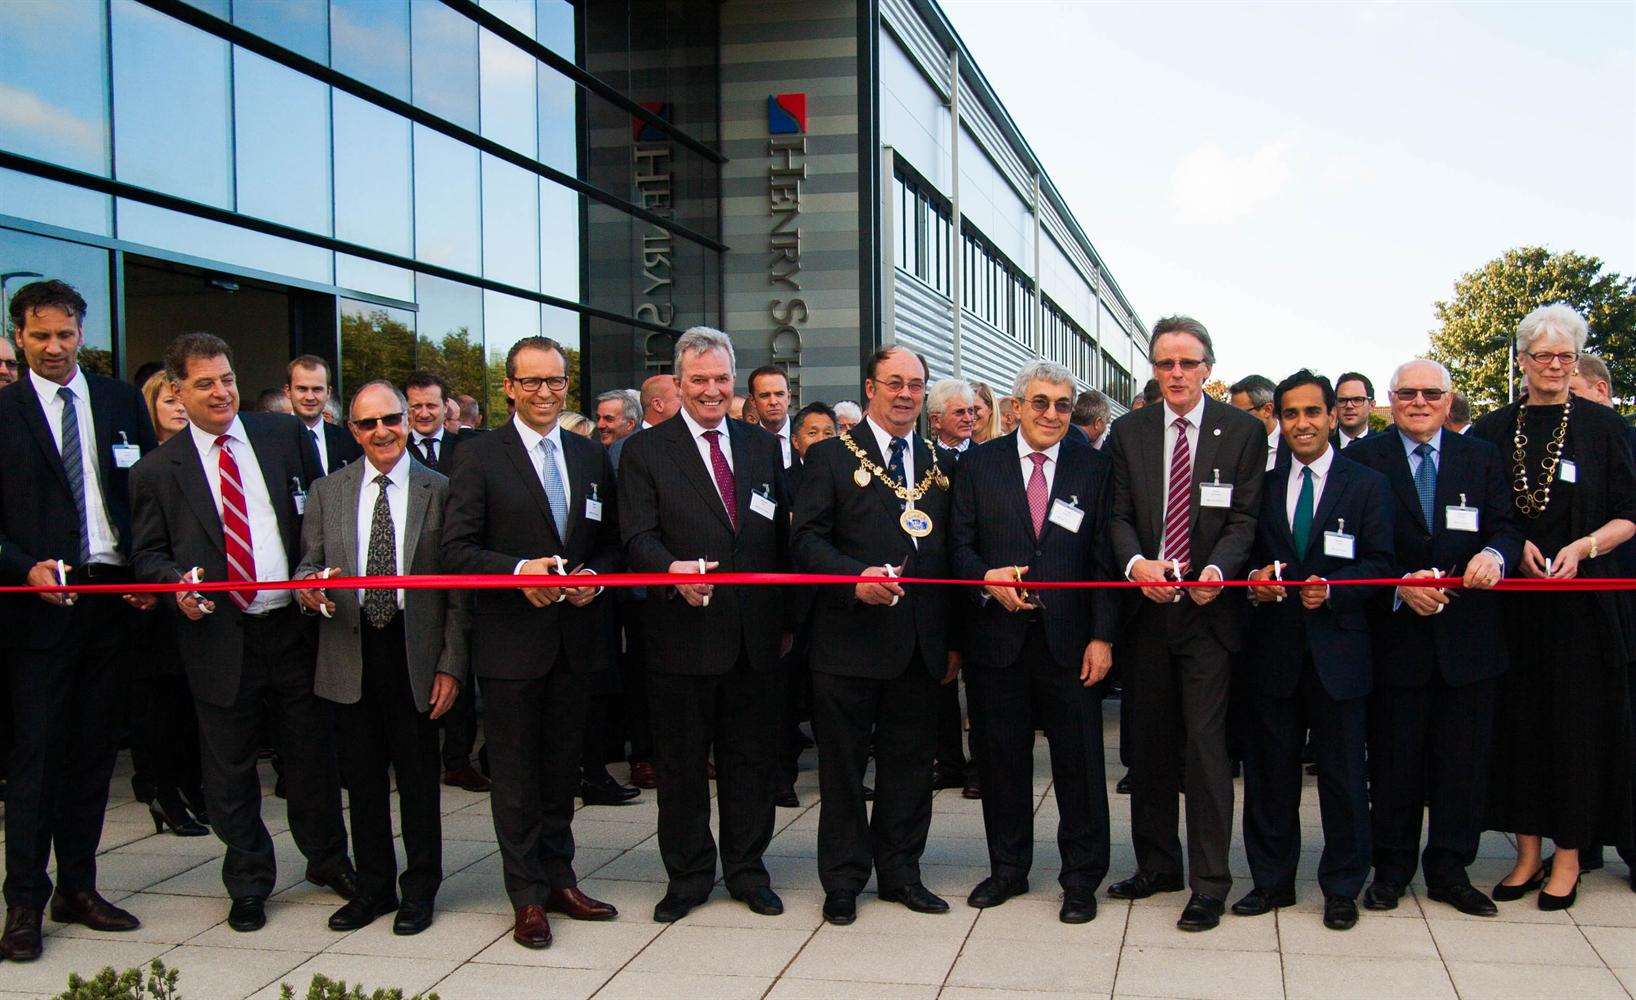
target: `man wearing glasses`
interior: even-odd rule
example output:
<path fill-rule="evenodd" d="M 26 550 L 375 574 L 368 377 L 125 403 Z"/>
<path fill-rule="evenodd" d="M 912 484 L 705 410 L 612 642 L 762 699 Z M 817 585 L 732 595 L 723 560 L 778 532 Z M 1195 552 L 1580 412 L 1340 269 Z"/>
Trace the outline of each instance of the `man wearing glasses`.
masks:
<path fill-rule="evenodd" d="M 18 380 L 20 368 L 15 347 L 10 339 L 6 337 L 0 337 L 0 389 Z"/>
<path fill-rule="evenodd" d="M 1114 423 L 1106 449 L 1113 461 L 1114 491 L 1111 533 L 1116 563 L 1127 578 L 1145 585 L 1126 599 L 1123 655 L 1132 666 L 1132 824 L 1138 872 L 1108 889 L 1113 898 L 1138 899 L 1183 888 L 1183 863 L 1177 828 L 1181 769 L 1177 746 L 1185 746 L 1188 864 L 1192 893 L 1177 927 L 1200 932 L 1217 926 L 1232 882 L 1228 866 L 1234 794 L 1225 740 L 1231 653 L 1241 648 L 1241 597 L 1220 600 L 1221 587 L 1171 587 L 1176 580 L 1220 581 L 1243 572 L 1255 535 L 1268 446 L 1262 421 L 1202 393 L 1214 363 L 1213 344 L 1204 325 L 1187 316 L 1163 318 L 1154 327 L 1149 353 L 1162 402 L 1128 414 Z"/>
<path fill-rule="evenodd" d="M 1331 443 L 1337 450 L 1343 450 L 1355 442 L 1371 435 L 1370 420 L 1374 405 L 1374 392 L 1371 380 L 1358 372 L 1347 372 L 1340 376 L 1335 385 L 1337 424 Z"/>

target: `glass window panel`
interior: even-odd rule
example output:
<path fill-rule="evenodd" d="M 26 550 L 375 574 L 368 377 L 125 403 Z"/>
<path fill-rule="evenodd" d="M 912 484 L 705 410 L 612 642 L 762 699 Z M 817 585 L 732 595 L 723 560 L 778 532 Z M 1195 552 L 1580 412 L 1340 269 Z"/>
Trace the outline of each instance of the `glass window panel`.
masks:
<path fill-rule="evenodd" d="M 105 195 L 23 173 L 0 169 L 0 214 L 8 214 L 66 228 L 103 236 L 111 235 L 111 198 Z"/>
<path fill-rule="evenodd" d="M 410 20 L 407 0 L 331 0 L 330 21 L 332 64 L 335 69 L 400 98 L 408 99 L 410 95 Z"/>
<path fill-rule="evenodd" d="M 327 0 L 234 0 L 232 7 L 233 21 L 241 27 L 321 63 L 329 63 L 329 6 Z"/>
<path fill-rule="evenodd" d="M 395 385 L 402 385 L 415 366 L 415 313 L 351 299 L 340 299 L 341 349 L 339 390 L 346 406 L 359 386 L 376 379 L 388 379 Z"/>
<path fill-rule="evenodd" d="M 416 353 L 416 366 L 440 372 L 450 384 L 452 393 L 470 395 L 480 400 L 484 399 L 487 374 L 483 343 L 483 292 L 479 288 L 426 275 L 416 275 L 415 280 L 418 337 Z"/>
<path fill-rule="evenodd" d="M 568 0 L 539 0 L 537 8 L 536 38 L 541 44 L 570 61 L 576 61 L 575 33 L 575 6 Z"/>
<path fill-rule="evenodd" d="M 229 15 L 230 0 L 182 0 L 187 4 L 225 20 Z"/>
<path fill-rule="evenodd" d="M 480 6 L 485 10 L 495 15 L 531 38 L 535 35 L 535 0 L 480 0 Z"/>
<path fill-rule="evenodd" d="M 336 258 L 336 285 L 343 289 L 388 297 L 405 301 L 414 301 L 414 273 L 405 269 L 346 254 L 337 253 Z"/>
<path fill-rule="evenodd" d="M 478 151 L 418 125 L 414 128 L 415 224 L 416 259 L 458 269 L 475 275 L 480 274 L 480 200 Z"/>
<path fill-rule="evenodd" d="M 475 23 L 445 5 L 439 0 L 412 0 L 413 74 L 413 99 L 415 104 L 430 112 L 471 130 L 478 129 L 479 88 L 478 51 L 478 28 Z"/>
<path fill-rule="evenodd" d="M 63 280 L 74 286 L 87 301 L 87 312 L 83 322 L 84 341 L 78 360 L 86 370 L 109 376 L 115 375 L 112 351 L 112 332 L 109 253 L 105 250 L 7 229 L 0 229 L 0 272 L 34 272 L 41 277 L 21 276 L 8 279 L 4 284 L 5 300 L 0 302 L 0 328 L 11 334 L 8 298 L 29 282 L 48 278 Z"/>
<path fill-rule="evenodd" d="M 578 159 L 576 88 L 574 82 L 544 64 L 538 64 L 539 161 L 573 176 L 579 176 Z"/>
<path fill-rule="evenodd" d="M 333 94 L 334 133 L 336 140 L 334 155 L 335 222 L 337 238 L 408 256 L 413 253 L 412 206 L 410 160 L 410 123 L 402 118 L 338 91 Z"/>
<path fill-rule="evenodd" d="M 121 180 L 224 208 L 233 208 L 228 43 L 128 0 L 116 0 L 113 7 L 113 81 L 119 99 L 115 105 L 115 169 Z M 187 108 L 186 127 L 178 127 L 176 110 Z"/>
<path fill-rule="evenodd" d="M 541 272 L 539 290 L 543 293 L 578 302 L 582 301 L 581 284 L 580 196 L 575 192 L 541 177 L 538 182 L 541 239 L 540 246 Z"/>
<path fill-rule="evenodd" d="M 279 222 L 324 235 L 332 233 L 330 100 L 328 86 L 239 48 L 234 53 L 235 144 L 237 169 L 238 210 L 242 213 Z"/>
<path fill-rule="evenodd" d="M 525 52 L 491 32 L 481 30 L 479 38 L 480 63 L 481 121 L 483 136 L 529 156 L 537 155 L 537 120 L 535 60 Z"/>
<path fill-rule="evenodd" d="M 5 39 L 0 66 L 0 146 L 10 151 L 103 175 L 108 173 L 108 157 L 106 48 L 104 6 L 96 2 L 54 4 L 0 4 L 0 39 Z"/>
<path fill-rule="evenodd" d="M 485 154 L 482 158 L 483 225 L 482 230 L 484 275 L 491 279 L 531 290 L 538 290 L 541 271 L 539 259 L 540 230 L 538 223 L 537 178 L 534 174 Z"/>
<path fill-rule="evenodd" d="M 318 283 L 329 284 L 333 281 L 333 254 L 328 250 L 120 198 L 116 205 L 118 238 L 166 251 Z"/>
<path fill-rule="evenodd" d="M 489 370 L 487 409 L 491 427 L 507 420 L 506 399 L 503 386 L 505 357 L 516 340 L 539 334 L 540 312 L 538 302 L 485 290 L 483 294 L 483 317 L 485 344 Z M 570 394 L 574 392 L 575 383 L 571 381 Z M 573 379 L 574 371 L 570 364 L 569 373 Z"/>

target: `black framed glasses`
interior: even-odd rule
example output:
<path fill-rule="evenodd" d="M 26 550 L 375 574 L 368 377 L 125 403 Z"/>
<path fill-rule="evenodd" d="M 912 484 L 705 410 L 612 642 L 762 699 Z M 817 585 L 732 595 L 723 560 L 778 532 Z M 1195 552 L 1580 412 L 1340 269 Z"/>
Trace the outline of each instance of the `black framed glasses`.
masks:
<path fill-rule="evenodd" d="M 1371 400 L 1366 396 L 1347 396 L 1337 398 L 1336 402 L 1339 407 L 1357 406 L 1366 404 Z"/>
<path fill-rule="evenodd" d="M 1447 394 L 1446 390 L 1434 388 L 1400 388 L 1392 391 L 1393 396 L 1399 401 L 1405 403 L 1413 402 L 1417 395 L 1423 397 L 1427 403 L 1437 403 Z"/>
<path fill-rule="evenodd" d="M 370 417 L 352 420 L 352 425 L 361 431 L 368 432 L 374 431 L 378 424 L 383 424 L 388 427 L 399 427 L 403 422 L 405 415 L 402 411 L 374 417 Z"/>
<path fill-rule="evenodd" d="M 567 388 L 569 380 L 566 376 L 550 376 L 548 377 L 526 377 L 512 378 L 511 381 L 525 392 L 530 393 L 537 392 L 543 386 L 553 391 L 561 391 Z"/>

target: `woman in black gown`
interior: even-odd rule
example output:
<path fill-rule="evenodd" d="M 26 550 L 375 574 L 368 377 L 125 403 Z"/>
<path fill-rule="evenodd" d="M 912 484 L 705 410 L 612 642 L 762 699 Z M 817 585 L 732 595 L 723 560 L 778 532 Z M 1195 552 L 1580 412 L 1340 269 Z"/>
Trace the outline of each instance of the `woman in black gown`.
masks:
<path fill-rule="evenodd" d="M 1631 841 L 1632 724 L 1625 666 L 1633 649 L 1631 621 L 1617 592 L 1509 594 L 1505 616 L 1512 668 L 1502 680 L 1496 721 L 1488 810 L 1489 828 L 1515 833 L 1519 849 L 1515 868 L 1493 890 L 1496 901 L 1516 900 L 1538 888 L 1540 910 L 1565 909 L 1575 901 L 1582 848 Z M 1610 408 L 1569 394 L 1569 381 L 1586 338 L 1586 321 L 1564 304 L 1537 308 L 1518 325 L 1518 361 L 1526 382 L 1524 399 L 1483 416 L 1471 432 L 1497 445 L 1509 458 L 1518 521 L 1526 540 L 1520 575 L 1561 579 L 1618 576 L 1618 565 L 1607 555 L 1636 532 L 1636 479 L 1621 417 Z M 1548 868 L 1541 852 L 1545 836 L 1555 843 Z"/>

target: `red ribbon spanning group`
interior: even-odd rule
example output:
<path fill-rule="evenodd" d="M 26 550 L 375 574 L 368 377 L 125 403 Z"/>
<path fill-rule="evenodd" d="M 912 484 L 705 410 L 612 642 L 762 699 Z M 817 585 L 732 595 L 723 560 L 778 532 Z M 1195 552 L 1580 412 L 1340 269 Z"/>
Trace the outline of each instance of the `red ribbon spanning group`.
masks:
<path fill-rule="evenodd" d="M 1097 589 L 1137 589 L 1149 586 L 1191 588 L 1302 587 L 1306 582 L 1297 580 L 1171 581 L 1156 585 L 1119 580 L 1073 581 L 1013 581 L 791 573 L 727 572 L 702 574 L 634 573 L 600 574 L 589 579 L 556 574 L 534 575 L 489 574 L 461 575 L 363 576 L 257 582 L 253 588 L 226 580 L 201 582 L 69 584 L 65 586 L 0 586 L 0 594 L 78 593 L 83 594 L 205 593 L 238 590 L 379 589 L 463 589 L 470 590 L 562 588 L 566 586 L 649 587 L 708 584 L 718 586 L 855 585 L 859 583 L 952 586 L 993 586 L 1037 590 Z M 1568 579 L 1505 578 L 1492 589 L 1499 591 L 1567 592 L 1636 590 L 1636 578 L 1576 578 Z M 1445 589 L 1462 589 L 1462 577 L 1391 578 L 1325 580 L 1331 586 L 1427 587 Z"/>

